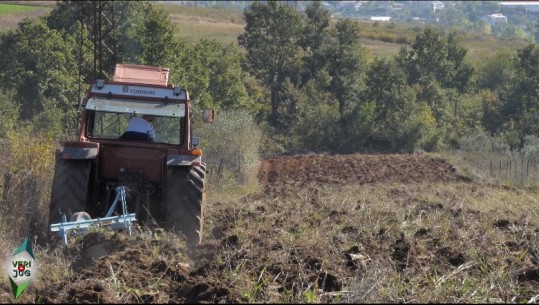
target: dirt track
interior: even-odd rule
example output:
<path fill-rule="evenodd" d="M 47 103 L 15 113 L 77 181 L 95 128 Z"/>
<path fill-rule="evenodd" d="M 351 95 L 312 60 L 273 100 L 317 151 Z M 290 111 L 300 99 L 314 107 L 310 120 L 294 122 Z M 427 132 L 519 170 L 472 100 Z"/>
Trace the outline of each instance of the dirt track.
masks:
<path fill-rule="evenodd" d="M 166 235 L 159 238 L 150 239 L 141 235 L 135 238 L 115 233 L 93 233 L 82 238 L 70 251 L 69 257 L 78 257 L 69 268 L 70 275 L 60 280 L 39 280 L 31 289 L 37 301 L 57 303 L 137 302 L 160 303 L 228 303 L 309 301 L 306 290 L 317 290 L 315 302 L 368 302 L 366 290 L 377 285 L 376 279 L 390 275 L 378 273 L 385 270 L 413 281 L 424 276 L 424 267 L 437 265 L 436 273 L 449 272 L 471 260 L 466 253 L 466 247 L 448 243 L 453 239 L 458 240 L 459 236 L 436 232 L 434 227 L 414 227 L 411 234 L 400 229 L 397 223 L 431 213 L 461 223 L 478 218 L 480 211 L 455 206 L 460 191 L 435 190 L 437 185 L 456 184 L 461 191 L 477 192 L 477 187 L 466 178 L 459 175 L 453 166 L 445 160 L 424 155 L 313 155 L 273 158 L 262 161 L 259 175 L 264 191 L 230 203 L 214 202 L 207 208 L 204 243 L 188 252 L 177 237 Z M 392 203 L 396 206 L 407 206 L 403 216 L 395 209 L 376 206 L 369 207 L 372 194 Z M 524 286 L 534 282 L 533 265 L 518 265 Z M 84 256 L 95 244 L 102 244 L 107 254 L 94 259 Z M 347 190 L 358 193 L 358 199 L 343 199 L 337 196 Z M 361 213 L 367 210 L 372 211 L 365 220 Z M 430 201 L 430 193 L 443 199 Z M 359 292 L 349 294 L 354 288 Z"/>

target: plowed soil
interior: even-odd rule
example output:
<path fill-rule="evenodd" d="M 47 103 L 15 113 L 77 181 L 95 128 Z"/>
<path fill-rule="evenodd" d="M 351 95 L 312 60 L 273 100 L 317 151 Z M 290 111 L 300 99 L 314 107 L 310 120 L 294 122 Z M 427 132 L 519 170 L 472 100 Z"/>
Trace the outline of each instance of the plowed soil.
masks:
<path fill-rule="evenodd" d="M 446 160 L 421 154 L 414 155 L 338 155 L 334 156 L 322 155 L 298 156 L 279 158 L 271 158 L 263 161 L 260 170 L 259 178 L 266 187 L 266 191 L 272 191 L 291 184 L 301 187 L 311 183 L 330 184 L 337 185 L 341 184 L 390 183 L 398 182 L 403 183 L 415 183 L 427 181 L 436 182 L 434 181 L 452 182 L 469 179 L 456 173 L 456 169 Z"/>
<path fill-rule="evenodd" d="M 94 232 L 75 240 L 64 255 L 69 263 L 62 274 L 47 272 L 31 286 L 29 293 L 37 303 L 209 303 L 292 302 L 460 302 L 454 295 L 460 296 L 464 302 L 479 301 L 521 302 L 530 300 L 537 293 L 539 245 L 536 235 L 539 229 L 535 222 L 495 216 L 491 221 L 484 210 L 464 204 L 462 194 L 475 194 L 476 198 L 488 196 L 489 189 L 460 175 L 448 161 L 425 154 L 403 155 L 318 155 L 282 157 L 263 160 L 259 172 L 262 191 L 229 203 L 207 202 L 204 243 L 189 250 L 180 238 L 164 232 L 151 238 L 142 233 L 131 236 L 116 232 Z M 498 283 L 503 289 L 492 288 L 489 292 L 477 290 L 477 300 L 470 296 L 472 289 L 455 288 L 467 279 L 472 287 L 490 287 L 488 268 L 502 271 L 502 265 L 509 271 L 507 282 Z M 477 219 L 487 219 L 489 230 L 477 225 Z M 509 248 L 502 257 L 497 247 L 502 243 Z M 484 260 L 480 260 L 469 249 L 474 246 Z M 489 241 L 490 234 L 499 234 L 497 241 Z"/>

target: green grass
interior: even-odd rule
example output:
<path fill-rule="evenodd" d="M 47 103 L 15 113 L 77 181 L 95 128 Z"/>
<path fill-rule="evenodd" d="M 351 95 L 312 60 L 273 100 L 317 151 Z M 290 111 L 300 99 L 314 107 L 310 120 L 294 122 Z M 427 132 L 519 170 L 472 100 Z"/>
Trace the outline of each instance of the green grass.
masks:
<path fill-rule="evenodd" d="M 13 14 L 26 13 L 33 12 L 42 11 L 45 9 L 44 8 L 36 6 L 23 5 L 7 4 L 1 4 L 0 2 L 0 15 Z"/>
<path fill-rule="evenodd" d="M 0 3 L 0 30 L 5 29 L 12 29 L 17 28 L 18 24 L 25 18 L 35 18 L 46 14 L 52 10 L 50 3 L 57 3 L 50 1 L 27 1 L 23 3 L 33 4 L 31 5 L 22 5 L 18 3 L 16 4 Z M 46 2 L 48 3 L 41 3 Z"/>

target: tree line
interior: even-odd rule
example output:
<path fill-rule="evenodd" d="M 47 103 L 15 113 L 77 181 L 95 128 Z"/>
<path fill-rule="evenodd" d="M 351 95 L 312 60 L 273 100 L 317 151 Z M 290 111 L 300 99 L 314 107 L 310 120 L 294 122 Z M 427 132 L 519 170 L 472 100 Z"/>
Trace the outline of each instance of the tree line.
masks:
<path fill-rule="evenodd" d="M 457 147 L 476 135 L 487 135 L 513 149 L 518 149 L 539 135 L 539 50 L 533 42 L 517 50 L 500 52 L 494 57 L 472 63 L 454 31 L 447 34 L 428 26 L 408 45 L 403 46 L 397 56 L 374 59 L 360 43 L 361 29 L 356 22 L 348 19 L 333 20 L 330 12 L 313 0 L 302 13 L 279 1 L 254 2 L 244 10 L 245 30 L 238 38 L 239 47 L 207 40 L 191 43 L 174 36 L 176 29 L 166 12 L 153 2 L 117 2 L 118 62 L 165 66 L 171 68 L 170 81 L 189 90 L 196 108 L 211 107 L 218 112 L 239 110 L 254 119 L 264 135 L 262 154 L 316 152 L 409 152 L 419 149 L 430 151 Z M 5 129 L 26 127 L 35 131 L 61 135 L 74 134 L 79 113 L 77 107 L 81 97 L 77 90 L 79 54 L 80 29 L 74 2 L 65 1 L 45 17 L 24 20 L 17 29 L 0 32 L 0 99 L 1 127 Z"/>

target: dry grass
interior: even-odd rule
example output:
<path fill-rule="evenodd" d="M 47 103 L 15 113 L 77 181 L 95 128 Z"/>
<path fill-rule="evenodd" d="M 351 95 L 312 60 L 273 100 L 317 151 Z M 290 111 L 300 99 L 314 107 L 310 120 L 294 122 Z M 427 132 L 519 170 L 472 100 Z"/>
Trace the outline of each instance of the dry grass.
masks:
<path fill-rule="evenodd" d="M 507 186 L 514 186 L 530 188 L 539 188 L 539 160 L 516 153 L 509 154 L 480 152 L 482 153 L 456 151 L 442 152 L 438 155 L 451 161 L 459 170 L 463 174 L 485 183 Z"/>
<path fill-rule="evenodd" d="M 68 290 L 55 284 L 71 281 L 67 286 L 81 299 L 83 289 L 93 289 L 92 282 L 101 287 L 98 295 L 112 302 L 181 301 L 180 293 L 195 293 L 191 288 L 173 289 L 174 285 L 205 285 L 238 296 L 236 300 L 242 303 L 331 303 L 335 302 L 366 303 L 469 303 L 528 302 L 535 297 L 538 278 L 532 277 L 538 265 L 539 245 L 536 236 L 539 226 L 539 194 L 537 190 L 500 186 L 479 181 L 442 183 L 425 181 L 420 183 L 329 184 L 309 183 L 301 186 L 301 181 L 275 181 L 283 187 L 264 193 L 259 186 L 235 188 L 233 178 L 229 177 L 210 190 L 206 212 L 204 245 L 199 249 L 189 273 L 182 273 L 184 280 L 177 282 L 162 273 L 150 278 L 151 283 L 162 282 L 161 286 L 141 287 L 133 278 L 143 281 L 130 268 L 169 259 L 172 252 L 162 256 L 160 248 L 179 242 L 169 236 L 167 244 L 155 244 L 143 237 L 121 238 L 121 243 L 130 249 L 99 261 L 99 268 L 81 269 L 73 265 L 73 257 L 60 252 L 35 251 L 46 278 L 36 281 L 35 286 L 21 297 L 20 302 L 36 302 L 52 287 L 57 290 L 57 300 L 67 300 Z M 8 255 L 19 241 L 5 238 L 0 241 Z M 119 265 L 118 257 L 140 252 L 131 264 Z M 197 277 L 201 269 L 205 277 Z M 178 243 L 178 251 L 185 247 Z"/>
<path fill-rule="evenodd" d="M 201 39 L 211 40 L 215 40 L 225 45 L 232 44 L 237 45 L 237 36 L 242 33 L 244 29 L 243 25 L 235 23 L 210 20 L 199 17 L 187 17 L 179 15 L 171 14 L 171 19 L 178 29 L 176 35 L 178 37 L 186 39 L 192 42 L 197 42 Z"/>
<path fill-rule="evenodd" d="M 230 253 L 224 252 L 220 254 L 224 265 L 234 271 L 229 283 L 238 289 L 258 287 L 249 300 L 256 302 L 303 302 L 314 295 L 305 294 L 310 290 L 315 294 L 313 302 L 341 301 L 356 302 L 420 302 L 442 302 L 457 303 L 529 300 L 530 294 L 515 278 L 531 260 L 539 244 L 534 238 L 539 207 L 536 193 L 465 183 L 443 184 L 426 183 L 417 185 L 385 184 L 337 187 L 310 185 L 284 197 L 239 201 L 226 206 L 217 204 L 208 214 L 218 215 L 226 211 L 234 225 L 226 233 L 237 237 L 239 246 Z M 339 292 L 314 289 L 312 277 L 316 272 L 304 266 L 310 262 L 319 262 L 318 268 L 338 277 L 343 284 Z M 261 270 L 277 268 L 281 271 L 260 282 Z M 288 292 L 275 294 L 273 286 L 287 286 L 287 280 L 293 279 Z M 353 248 L 356 260 L 350 267 L 346 267 L 346 255 Z M 244 259 L 237 260 L 239 253 L 245 253 Z"/>
<path fill-rule="evenodd" d="M 182 6 L 171 4 L 165 4 L 158 4 L 160 5 L 173 15 L 181 16 L 187 18 L 200 18 L 211 22 L 234 23 L 240 25 L 244 25 L 243 18 L 243 11 L 239 10 L 227 9 L 223 8 L 201 7 L 196 7 Z"/>

